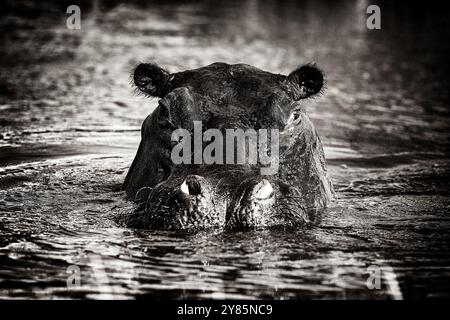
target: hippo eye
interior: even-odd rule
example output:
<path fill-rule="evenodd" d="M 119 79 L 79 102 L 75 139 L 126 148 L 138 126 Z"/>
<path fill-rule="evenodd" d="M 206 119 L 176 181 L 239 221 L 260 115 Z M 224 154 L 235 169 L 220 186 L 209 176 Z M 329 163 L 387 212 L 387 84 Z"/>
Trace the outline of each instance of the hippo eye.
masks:
<path fill-rule="evenodd" d="M 268 199 L 273 196 L 274 190 L 270 182 L 265 179 L 264 179 L 256 185 L 253 190 L 253 194 L 256 199 L 263 200 Z"/>

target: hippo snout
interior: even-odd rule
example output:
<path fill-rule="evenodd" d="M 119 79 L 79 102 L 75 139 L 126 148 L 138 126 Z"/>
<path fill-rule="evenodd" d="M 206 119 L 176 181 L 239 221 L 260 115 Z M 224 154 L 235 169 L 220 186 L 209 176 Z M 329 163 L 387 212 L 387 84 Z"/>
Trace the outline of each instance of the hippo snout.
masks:
<path fill-rule="evenodd" d="M 145 212 L 148 222 L 148 227 L 159 229 L 175 229 L 179 230 L 195 228 L 206 228 L 223 226 L 225 222 L 225 206 L 218 196 L 214 185 L 209 181 L 203 177 L 198 175 L 189 175 L 185 177 L 170 179 L 164 181 L 153 188 L 147 199 Z"/>
<path fill-rule="evenodd" d="M 180 186 L 180 190 L 184 196 L 198 196 L 202 194 L 202 189 L 205 190 L 205 189 L 202 185 L 204 186 L 206 183 L 205 179 L 200 176 L 196 175 L 190 175 L 186 177 L 186 178 Z"/>
<path fill-rule="evenodd" d="M 301 213 L 294 217 L 292 212 L 285 209 L 297 204 L 292 202 L 294 190 L 276 180 L 242 172 L 234 173 L 223 172 L 216 176 L 205 176 L 193 174 L 182 177 L 171 177 L 151 189 L 146 188 L 138 191 L 136 197 L 142 200 L 142 196 L 148 196 L 145 201 L 145 210 L 137 214 L 140 226 L 163 230 L 182 230 L 203 229 L 217 227 L 228 229 L 256 229 L 280 225 L 287 220 L 305 221 Z"/>

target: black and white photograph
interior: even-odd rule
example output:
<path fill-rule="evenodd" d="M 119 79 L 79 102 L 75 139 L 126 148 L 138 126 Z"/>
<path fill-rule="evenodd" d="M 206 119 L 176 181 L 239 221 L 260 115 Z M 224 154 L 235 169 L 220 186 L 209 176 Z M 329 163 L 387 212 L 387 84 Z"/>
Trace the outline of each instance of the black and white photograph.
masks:
<path fill-rule="evenodd" d="M 282 309 L 275 301 L 324 300 L 425 300 L 450 299 L 450 4 L 446 1 L 328 0 L 199 0 L 100 0 L 64 1 L 1 0 L 0 13 L 0 300 L 162 300 L 179 301 L 166 314 L 199 318 L 251 315 L 267 319 Z M 207 301 L 227 301 L 219 307 L 208 306 Z"/>

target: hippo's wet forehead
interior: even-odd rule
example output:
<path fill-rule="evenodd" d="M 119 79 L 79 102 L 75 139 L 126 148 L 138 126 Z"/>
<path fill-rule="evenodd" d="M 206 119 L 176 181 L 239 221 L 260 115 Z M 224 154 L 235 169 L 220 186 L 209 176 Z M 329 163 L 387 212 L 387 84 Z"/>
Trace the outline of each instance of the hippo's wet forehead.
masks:
<path fill-rule="evenodd" d="M 273 93 L 280 90 L 280 85 L 281 76 L 270 73 L 248 65 L 243 64 L 229 65 L 225 63 L 216 63 L 211 65 L 201 68 L 172 74 L 170 81 L 171 88 L 185 87 L 189 87 L 198 93 L 209 96 L 230 94 L 231 95 L 250 95 L 256 91 L 261 95 Z"/>

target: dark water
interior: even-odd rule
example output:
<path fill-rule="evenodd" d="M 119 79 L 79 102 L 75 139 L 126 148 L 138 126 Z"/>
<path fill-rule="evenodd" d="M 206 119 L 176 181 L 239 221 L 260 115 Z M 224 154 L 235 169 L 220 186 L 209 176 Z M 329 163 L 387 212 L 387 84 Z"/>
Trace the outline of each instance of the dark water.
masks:
<path fill-rule="evenodd" d="M 283 299 L 336 298 L 405 299 L 450 297 L 449 88 L 449 59 L 450 11 L 440 2 L 425 6 L 396 2 L 381 2 L 382 30 L 370 31 L 365 28 L 367 1 L 308 1 L 302 2 L 249 1 L 197 2 L 157 1 L 144 5 L 139 2 L 98 1 L 82 3 L 82 30 L 68 30 L 65 25 L 67 3 L 55 3 L 2 1 L 0 18 L 0 298 L 131 298 L 142 295 L 158 298 L 268 298 Z M 274 72 L 288 73 L 301 63 L 315 60 L 328 76 L 327 90 L 323 96 L 305 103 L 324 143 L 329 168 L 338 197 L 317 226 L 294 231 L 210 232 L 183 234 L 128 229 L 116 224 L 114 216 L 132 206 L 124 200 L 120 187 L 138 145 L 140 124 L 158 102 L 135 95 L 130 85 L 130 70 L 138 61 L 154 61 L 172 71 L 194 68 L 218 61 L 232 63 L 243 62 Z M 381 289 L 369 290 L 366 284 L 369 266 L 380 267 Z M 78 266 L 81 273 L 81 286 L 67 288 L 67 280 L 72 266 Z"/>

